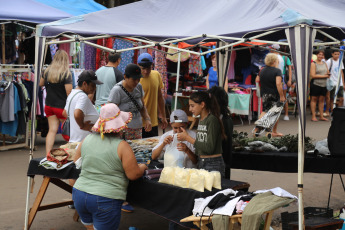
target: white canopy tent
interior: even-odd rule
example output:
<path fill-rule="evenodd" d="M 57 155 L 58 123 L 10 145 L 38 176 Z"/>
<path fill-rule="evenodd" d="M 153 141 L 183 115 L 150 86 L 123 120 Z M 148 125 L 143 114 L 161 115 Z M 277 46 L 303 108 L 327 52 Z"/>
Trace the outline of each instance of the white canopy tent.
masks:
<path fill-rule="evenodd" d="M 44 53 L 48 44 L 79 41 L 84 43 L 109 52 L 122 52 L 130 50 L 159 46 L 174 49 L 178 52 L 188 52 L 197 55 L 204 55 L 211 52 L 218 52 L 218 77 L 220 86 L 224 85 L 224 79 L 227 75 L 228 52 L 235 45 L 252 41 L 274 44 L 289 45 L 296 74 L 299 116 L 299 146 L 298 154 L 299 158 L 298 183 L 299 211 L 299 229 L 302 230 L 304 225 L 303 210 L 303 181 L 305 122 L 305 116 L 310 63 L 313 46 L 322 45 L 342 45 L 341 40 L 345 35 L 344 13 L 345 3 L 339 1 L 331 2 L 324 0 L 308 0 L 304 1 L 292 0 L 258 0 L 245 3 L 241 1 L 218 0 L 211 3 L 206 0 L 144 0 L 142 1 L 98 12 L 40 25 L 37 27 L 36 44 L 36 60 L 35 65 L 36 83 L 34 87 L 34 101 L 37 96 L 37 89 L 43 61 Z M 143 46 L 120 50 L 113 50 L 87 41 L 114 36 L 124 38 L 128 38 L 145 44 Z M 188 50 L 172 47 L 168 44 L 180 41 L 195 43 L 205 41 L 218 41 L 218 47 L 212 50 L 200 53 Z M 319 43 L 314 43 L 315 37 L 326 38 L 327 42 Z M 63 36 L 69 38 L 68 40 L 51 42 L 50 40 Z M 35 130 L 33 125 L 32 130 L 32 148 L 35 141 Z M 29 198 L 30 184 L 30 178 L 28 178 L 27 212 Z M 32 116 L 34 119 L 36 108 L 33 102 Z M 278 42 L 278 40 L 287 37 L 288 42 Z M 31 148 L 30 159 L 34 156 Z M 195 15 L 203 16 L 196 19 Z M 324 13 L 320 14 L 321 8 Z"/>

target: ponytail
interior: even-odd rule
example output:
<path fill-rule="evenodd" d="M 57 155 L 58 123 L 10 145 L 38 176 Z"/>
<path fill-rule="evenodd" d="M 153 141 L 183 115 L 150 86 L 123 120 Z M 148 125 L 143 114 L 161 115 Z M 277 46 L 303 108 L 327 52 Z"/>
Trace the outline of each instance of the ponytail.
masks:
<path fill-rule="evenodd" d="M 206 109 L 213 115 L 217 118 L 221 128 L 221 131 L 222 139 L 226 139 L 227 137 L 225 133 L 224 127 L 221 119 L 220 118 L 220 110 L 216 97 L 210 93 L 201 91 L 197 91 L 199 92 L 192 93 L 190 96 L 190 100 L 194 101 L 194 102 L 199 104 L 204 101 Z"/>

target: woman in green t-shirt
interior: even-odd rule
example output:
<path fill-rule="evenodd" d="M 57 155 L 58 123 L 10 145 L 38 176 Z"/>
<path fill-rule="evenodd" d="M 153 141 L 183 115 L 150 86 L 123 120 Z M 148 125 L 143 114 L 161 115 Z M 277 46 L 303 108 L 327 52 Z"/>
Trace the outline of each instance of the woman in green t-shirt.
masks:
<path fill-rule="evenodd" d="M 220 112 L 219 107 L 217 101 L 214 96 L 206 92 L 196 92 L 190 95 L 189 104 L 189 109 L 195 117 L 200 116 L 200 118 L 197 130 L 196 139 L 192 138 L 184 129 L 182 133 L 177 134 L 179 141 L 187 141 L 194 145 L 195 149 L 195 153 L 198 157 L 198 169 L 204 169 L 210 171 L 219 171 L 224 178 L 225 172 L 225 168 L 224 161 L 222 155 L 222 139 L 226 138 L 223 125 L 220 119 Z"/>

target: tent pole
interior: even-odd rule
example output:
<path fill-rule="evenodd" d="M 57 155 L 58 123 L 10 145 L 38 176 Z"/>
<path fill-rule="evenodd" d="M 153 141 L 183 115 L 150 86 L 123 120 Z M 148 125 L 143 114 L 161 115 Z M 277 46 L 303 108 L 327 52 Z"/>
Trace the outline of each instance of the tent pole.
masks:
<path fill-rule="evenodd" d="M 167 45 L 159 45 L 166 48 L 171 48 L 179 51 L 186 52 L 200 56 L 200 53 L 193 51 L 188 50 L 175 47 L 171 47 Z"/>
<path fill-rule="evenodd" d="M 304 228 L 304 218 L 303 199 L 303 181 L 304 161 L 304 147 L 302 137 L 302 131 L 301 122 L 298 122 L 298 132 L 299 130 L 298 139 L 298 152 L 299 150 L 298 157 L 298 199 L 299 197 L 298 206 L 298 213 L 299 219 L 298 217 L 299 223 L 299 230 L 303 230 Z"/>
<path fill-rule="evenodd" d="M 176 81 L 175 94 L 175 98 L 174 111 L 176 110 L 177 106 L 177 95 L 179 87 L 179 82 L 180 68 L 180 64 L 181 52 L 179 52 L 178 54 L 178 58 L 177 73 Z"/>
<path fill-rule="evenodd" d="M 321 30 L 317 29 L 316 31 L 324 35 L 334 41 L 339 42 L 339 40 L 326 33 Z"/>
<path fill-rule="evenodd" d="M 339 45 L 342 43 L 339 41 L 337 42 L 332 42 L 318 43 L 314 43 L 314 46 L 318 46 L 333 45 Z"/>
<path fill-rule="evenodd" d="M 1 43 L 2 49 L 2 64 L 6 64 L 5 48 L 5 25 L 3 24 L 1 25 L 2 35 L 2 39 Z"/>
<path fill-rule="evenodd" d="M 234 43 L 233 43 L 220 47 L 207 51 L 201 53 L 198 55 L 202 55 L 201 56 L 206 54 L 221 50 L 226 48 L 235 46 L 235 45 L 243 43 L 245 41 L 239 41 Z"/>
<path fill-rule="evenodd" d="M 194 39 L 203 37 L 203 35 L 196 35 L 198 36 L 194 36 L 183 38 L 172 40 L 160 42 L 159 45 L 163 45 L 172 43 L 184 41 Z"/>

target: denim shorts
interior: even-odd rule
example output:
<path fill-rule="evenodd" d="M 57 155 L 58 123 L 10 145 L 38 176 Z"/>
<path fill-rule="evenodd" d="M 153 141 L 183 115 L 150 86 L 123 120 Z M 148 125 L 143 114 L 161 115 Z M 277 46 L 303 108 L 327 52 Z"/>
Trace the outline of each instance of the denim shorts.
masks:
<path fill-rule="evenodd" d="M 226 176 L 225 175 L 225 164 L 222 156 L 218 157 L 210 158 L 199 158 L 198 165 L 198 169 L 204 169 L 208 171 L 218 171 L 220 172 L 222 177 Z"/>
<path fill-rule="evenodd" d="M 84 225 L 94 225 L 94 230 L 106 230 L 110 229 L 114 230 L 118 229 L 120 223 L 121 215 L 121 207 L 124 201 L 122 200 L 112 199 L 86 193 L 75 188 L 73 188 L 72 197 L 76 209 L 80 217 L 81 221 Z"/>

